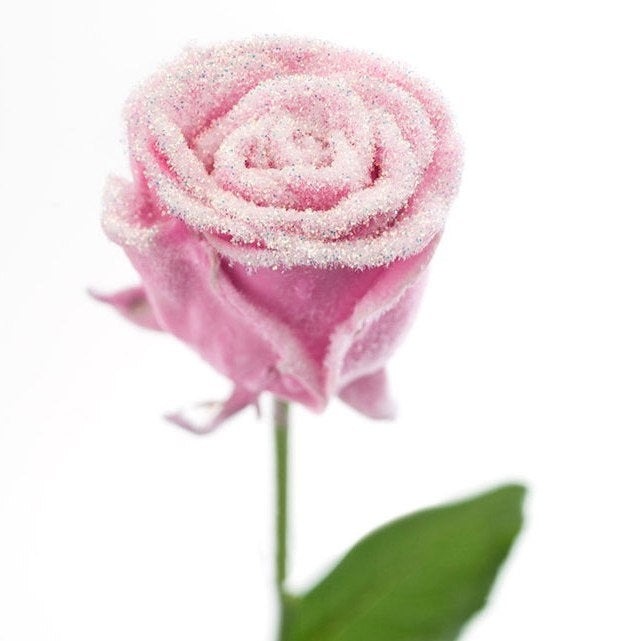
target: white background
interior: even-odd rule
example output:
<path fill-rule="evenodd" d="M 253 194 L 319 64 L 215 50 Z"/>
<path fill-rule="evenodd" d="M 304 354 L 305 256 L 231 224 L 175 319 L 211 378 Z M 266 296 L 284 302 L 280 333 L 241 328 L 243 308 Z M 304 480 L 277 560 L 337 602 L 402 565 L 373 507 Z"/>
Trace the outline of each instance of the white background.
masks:
<path fill-rule="evenodd" d="M 370 422 L 335 401 L 322 417 L 296 409 L 294 439 L 292 587 L 305 587 L 360 535 L 398 514 L 513 479 L 530 484 L 526 530 L 498 584 L 489 609 L 467 629 L 466 641 L 619 639 L 624 632 L 626 553 L 624 435 L 626 426 L 625 257 L 625 21 L 616 2 L 497 1 L 355 2 L 328 1 L 120 2 L 55 2 L 5 7 L 1 28 L 0 143 L 1 180 L 0 641 L 271 640 L 276 612 L 272 592 L 272 451 L 267 416 L 260 422 L 247 410 L 210 438 L 198 439 L 162 421 L 161 413 L 195 401 L 222 397 L 230 385 L 173 338 L 136 329 L 86 297 L 86 286 L 110 290 L 136 281 L 121 251 L 106 240 L 99 227 L 101 187 L 108 172 L 128 175 L 120 108 L 133 86 L 192 40 L 201 45 L 257 33 L 312 35 L 405 61 L 439 85 L 455 113 L 467 149 L 463 185 L 432 267 L 432 276 L 419 320 L 390 367 L 401 416 L 395 424 Z"/>

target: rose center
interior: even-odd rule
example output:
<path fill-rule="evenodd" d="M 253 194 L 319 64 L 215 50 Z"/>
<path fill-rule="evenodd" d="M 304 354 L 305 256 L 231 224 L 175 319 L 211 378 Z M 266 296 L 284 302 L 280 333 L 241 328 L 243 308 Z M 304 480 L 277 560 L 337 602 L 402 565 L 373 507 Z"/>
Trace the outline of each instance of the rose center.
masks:
<path fill-rule="evenodd" d="M 324 210 L 332 207 L 348 194 L 371 184 L 374 153 L 372 124 L 369 112 L 359 95 L 340 78 L 295 75 L 268 80 L 262 83 L 243 97 L 223 118 L 213 123 L 196 141 L 196 149 L 220 187 L 263 206 Z"/>

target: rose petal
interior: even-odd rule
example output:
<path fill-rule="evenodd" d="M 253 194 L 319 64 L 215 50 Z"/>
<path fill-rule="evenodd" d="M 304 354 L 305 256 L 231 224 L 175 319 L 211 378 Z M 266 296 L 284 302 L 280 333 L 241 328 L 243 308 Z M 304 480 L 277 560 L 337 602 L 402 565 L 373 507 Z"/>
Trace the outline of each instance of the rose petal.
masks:
<path fill-rule="evenodd" d="M 136 286 L 110 294 L 99 293 L 94 290 L 89 290 L 89 294 L 95 299 L 99 301 L 113 306 L 119 313 L 132 322 L 137 325 L 151 330 L 161 331 L 162 329 L 155 316 L 152 308 L 148 300 L 143 286 Z"/>
<path fill-rule="evenodd" d="M 372 374 L 361 377 L 343 388 L 338 396 L 346 403 L 358 411 L 373 419 L 382 420 L 389 420 L 394 418 L 396 414 L 396 406 L 389 393 L 387 377 L 385 370 L 381 369 Z"/>

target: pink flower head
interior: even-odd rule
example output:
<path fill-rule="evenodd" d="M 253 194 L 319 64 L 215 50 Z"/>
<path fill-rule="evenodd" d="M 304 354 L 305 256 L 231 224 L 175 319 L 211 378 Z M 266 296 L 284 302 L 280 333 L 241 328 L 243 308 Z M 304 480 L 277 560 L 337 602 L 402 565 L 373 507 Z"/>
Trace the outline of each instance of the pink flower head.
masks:
<path fill-rule="evenodd" d="M 154 76 L 130 99 L 127 114 L 134 182 L 111 178 L 106 193 L 103 225 L 107 234 L 124 249 L 143 280 L 141 286 L 104 299 L 141 325 L 168 331 L 180 338 L 234 383 L 234 392 L 204 428 L 209 429 L 266 391 L 321 411 L 334 394 L 371 418 L 389 418 L 394 411 L 386 387 L 385 364 L 411 321 L 424 285 L 426 269 L 442 231 L 446 214 L 459 182 L 460 146 L 439 95 L 404 69 L 374 57 L 310 41 L 286 39 L 259 39 L 190 52 Z"/>

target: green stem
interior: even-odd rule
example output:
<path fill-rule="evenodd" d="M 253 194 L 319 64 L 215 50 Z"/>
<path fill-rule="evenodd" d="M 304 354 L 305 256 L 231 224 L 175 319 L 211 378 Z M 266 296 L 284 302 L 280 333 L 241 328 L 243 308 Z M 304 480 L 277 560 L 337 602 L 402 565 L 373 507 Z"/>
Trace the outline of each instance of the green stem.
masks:
<path fill-rule="evenodd" d="M 275 397 L 274 402 L 274 431 L 276 466 L 276 569 L 275 574 L 277 594 L 279 602 L 280 616 L 279 641 L 283 641 L 286 637 L 287 631 L 287 621 L 289 596 L 284 588 L 287 565 L 287 542 L 288 518 L 287 514 L 288 498 L 288 467 L 289 405 Z"/>

